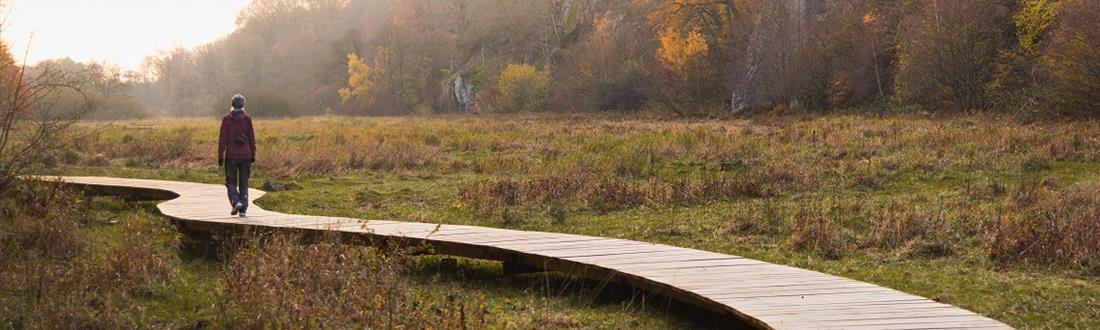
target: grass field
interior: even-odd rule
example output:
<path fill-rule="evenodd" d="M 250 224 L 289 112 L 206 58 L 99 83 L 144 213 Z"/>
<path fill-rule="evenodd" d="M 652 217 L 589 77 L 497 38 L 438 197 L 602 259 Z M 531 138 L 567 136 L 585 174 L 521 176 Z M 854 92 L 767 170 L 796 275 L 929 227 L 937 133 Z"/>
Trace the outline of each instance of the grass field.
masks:
<path fill-rule="evenodd" d="M 742 120 L 660 120 L 581 115 L 559 116 L 528 115 L 505 117 L 462 116 L 382 118 L 325 117 L 256 121 L 259 151 L 252 184 L 259 189 L 266 179 L 289 188 L 269 193 L 258 204 L 281 212 L 475 225 L 628 238 L 733 254 L 845 276 L 954 304 L 1023 328 L 1099 328 L 1100 314 L 1100 122 L 1023 123 L 995 116 L 957 117 L 782 116 Z M 456 264 L 429 256 L 408 260 L 409 290 L 426 302 L 463 301 L 496 325 L 562 327 L 662 328 L 702 326 L 662 303 L 642 302 L 631 294 L 598 295 L 600 284 L 549 275 L 532 275 L 509 281 L 500 279 L 498 264 L 461 260 Z M 218 183 L 222 180 L 215 163 L 216 119 L 89 123 L 75 149 L 58 152 L 44 173 L 152 178 Z M 164 315 L 192 315 L 179 308 L 214 313 L 209 302 L 225 300 L 226 264 L 182 255 L 177 265 L 186 293 L 162 295 Z M 111 237 L 124 227 L 93 229 L 91 237 Z M 144 207 L 139 217 L 158 218 Z"/>

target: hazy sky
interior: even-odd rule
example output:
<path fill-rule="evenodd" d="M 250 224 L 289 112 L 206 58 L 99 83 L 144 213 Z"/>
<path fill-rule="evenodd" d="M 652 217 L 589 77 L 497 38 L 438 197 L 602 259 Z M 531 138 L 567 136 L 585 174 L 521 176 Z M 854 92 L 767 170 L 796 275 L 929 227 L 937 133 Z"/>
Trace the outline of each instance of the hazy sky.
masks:
<path fill-rule="evenodd" d="M 145 56 L 152 55 L 159 49 L 168 49 L 176 46 L 193 47 L 213 41 L 233 31 L 237 14 L 250 0 L 3 0 L 9 10 L 8 25 L 3 32 L 3 38 L 10 43 L 15 58 L 22 58 L 27 44 L 31 39 L 29 63 L 51 58 L 70 57 L 77 61 L 104 60 L 115 63 L 126 69 L 138 69 Z"/>

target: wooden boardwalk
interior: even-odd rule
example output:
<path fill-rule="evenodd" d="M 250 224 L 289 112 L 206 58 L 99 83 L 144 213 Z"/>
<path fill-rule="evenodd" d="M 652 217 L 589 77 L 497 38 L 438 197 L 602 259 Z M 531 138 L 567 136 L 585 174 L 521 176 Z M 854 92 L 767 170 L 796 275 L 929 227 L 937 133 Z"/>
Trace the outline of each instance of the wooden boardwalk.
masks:
<path fill-rule="evenodd" d="M 157 206 L 163 214 L 176 220 L 188 230 L 211 231 L 229 228 L 258 227 L 312 231 L 330 231 L 381 239 L 428 245 L 438 254 L 502 261 L 508 270 L 542 269 L 628 285 L 657 293 L 719 313 L 731 315 L 751 325 L 767 329 L 829 329 L 848 328 L 871 329 L 1010 329 L 1005 324 L 959 308 L 875 285 L 817 272 L 729 255 L 685 248 L 627 240 L 568 234 L 522 231 L 481 227 L 284 214 L 265 210 L 255 205 L 250 206 L 247 219 L 229 215 L 225 186 L 219 185 L 151 180 L 94 177 L 64 177 L 55 178 L 98 194 L 117 195 L 140 199 L 169 200 Z M 253 189 L 249 198 L 260 198 L 265 192 Z"/>

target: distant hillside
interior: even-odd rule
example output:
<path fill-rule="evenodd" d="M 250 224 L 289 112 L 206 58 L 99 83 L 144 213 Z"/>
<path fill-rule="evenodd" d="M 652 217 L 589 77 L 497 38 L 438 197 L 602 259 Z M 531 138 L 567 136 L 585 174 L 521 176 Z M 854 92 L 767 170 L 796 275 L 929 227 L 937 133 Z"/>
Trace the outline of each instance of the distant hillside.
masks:
<path fill-rule="evenodd" d="M 197 48 L 169 50 L 151 59 L 167 112 L 178 115 L 206 115 L 223 111 L 231 94 L 245 93 L 257 115 L 286 116 L 328 113 L 363 114 L 542 111 L 668 111 L 682 115 L 754 111 L 825 111 L 890 103 L 936 112 L 979 109 L 1070 114 L 1094 112 L 1100 102 L 1100 63 L 1100 2 L 1083 0 L 984 0 L 948 1 L 824 0 L 564 0 L 542 1 L 484 0 L 256 0 L 239 15 L 236 31 L 225 38 Z"/>

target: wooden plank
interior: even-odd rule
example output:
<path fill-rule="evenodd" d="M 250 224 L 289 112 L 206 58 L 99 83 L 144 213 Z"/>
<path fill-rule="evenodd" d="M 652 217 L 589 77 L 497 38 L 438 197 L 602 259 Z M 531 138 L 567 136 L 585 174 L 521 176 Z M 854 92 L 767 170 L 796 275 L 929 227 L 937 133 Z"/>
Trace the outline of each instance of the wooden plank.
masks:
<path fill-rule="evenodd" d="M 741 266 L 763 266 L 758 269 L 736 270 L 738 269 L 721 271 L 713 270 L 708 273 L 691 274 L 661 275 L 652 275 L 648 272 L 638 273 L 650 279 L 663 281 L 689 283 L 701 280 L 714 279 L 719 279 L 740 285 L 744 285 L 747 283 L 757 283 L 761 284 L 773 281 L 808 280 L 821 281 L 851 281 L 847 279 L 823 276 L 809 276 L 780 269 L 771 268 L 760 264 L 750 264 Z M 751 258 L 746 260 L 751 262 Z"/>
<path fill-rule="evenodd" d="M 839 277 L 811 274 L 804 273 L 781 268 L 767 267 L 771 265 L 753 263 L 753 259 L 740 259 L 745 261 L 748 265 L 759 266 L 750 268 L 739 268 L 732 271 L 722 272 L 707 274 L 679 274 L 675 276 L 669 275 L 653 275 L 652 277 L 666 280 L 681 279 L 687 276 L 699 278 L 724 278 L 730 281 L 743 281 L 755 283 L 763 283 L 771 281 L 785 281 L 795 279 L 818 280 L 842 280 L 849 281 L 851 280 Z M 645 273 L 648 277 L 648 272 Z"/>
<path fill-rule="evenodd" d="M 796 316 L 819 322 L 864 321 L 872 321 L 893 320 L 907 318 L 921 318 L 941 316 L 968 317 L 981 317 L 973 313 L 946 305 L 929 308 L 920 308 L 898 309 L 892 308 L 857 310 L 832 310 L 827 313 L 821 312 L 812 313 L 784 314 L 775 314 L 757 313 L 753 315 L 763 317 L 777 317 Z"/>
<path fill-rule="evenodd" d="M 846 297 L 834 295 L 829 297 L 817 297 L 811 296 L 806 298 L 796 297 L 747 298 L 728 298 L 716 297 L 712 295 L 708 297 L 718 302 L 732 306 L 744 305 L 745 306 L 753 306 L 753 308 L 798 308 L 811 309 L 827 305 L 843 305 L 856 306 L 866 303 L 901 302 L 923 301 L 927 299 L 916 297 L 909 297 L 891 294 L 885 295 L 877 295 L 861 294 L 858 296 Z"/>
<path fill-rule="evenodd" d="M 716 260 L 743 260 L 744 258 L 734 256 L 710 254 L 701 254 L 690 251 L 674 250 L 657 250 L 661 252 L 648 255 L 639 255 L 626 258 L 617 259 L 603 260 L 608 258 L 587 258 L 584 260 L 600 262 L 600 264 L 613 266 L 624 265 L 639 265 L 659 263 L 670 263 L 699 261 Z"/>
<path fill-rule="evenodd" d="M 553 255 L 553 257 L 572 261 L 578 261 L 591 262 L 595 260 L 633 260 L 631 261 L 623 261 L 623 263 L 632 265 L 641 264 L 643 258 L 656 258 L 670 255 L 685 256 L 684 252 L 665 249 L 659 247 L 645 246 L 625 246 L 608 249 L 582 250 L 572 250 L 563 252 Z M 609 262 L 599 264 L 602 265 L 613 265 Z"/>
<path fill-rule="evenodd" d="M 817 321 L 816 323 L 827 327 L 840 328 L 860 328 L 873 326 L 906 327 L 918 328 L 933 327 L 948 327 L 975 326 L 985 326 L 989 324 L 985 317 L 974 316 L 937 315 L 933 316 L 904 318 L 884 319 L 850 320 L 828 321 Z"/>
<path fill-rule="evenodd" d="M 547 233 L 536 233 L 520 232 L 518 233 L 511 233 L 494 238 L 475 242 L 476 243 L 485 245 L 502 246 L 510 244 L 530 244 L 565 241 L 563 238 L 553 235 L 547 235 Z M 588 240 L 587 236 L 583 239 L 578 237 L 576 241 Z"/>
<path fill-rule="evenodd" d="M 749 272 L 751 270 L 743 267 L 748 266 L 755 266 L 763 268 L 772 269 L 773 265 L 758 261 L 758 262 L 750 264 L 732 265 L 702 266 L 687 269 L 681 268 L 674 268 L 647 270 L 643 272 L 638 272 L 637 274 L 656 279 L 669 279 L 686 276 L 691 276 L 694 274 L 740 274 Z M 751 259 L 744 259 L 747 261 L 756 261 Z"/>
<path fill-rule="evenodd" d="M 925 330 L 948 329 L 986 330 L 995 330 L 1012 329 L 1006 325 L 1002 326 L 991 326 L 988 324 L 981 324 L 979 325 L 948 325 L 938 326 L 934 325 L 912 326 L 884 325 L 878 326 L 861 326 L 860 329 L 873 330 Z"/>
<path fill-rule="evenodd" d="M 585 248 L 600 248 L 624 246 L 642 246 L 633 242 L 628 242 L 610 241 L 598 238 L 561 238 L 556 240 L 549 240 L 533 242 L 527 241 L 516 241 L 494 244 L 496 246 L 511 248 L 537 248 L 541 251 L 547 252 Z"/>
<path fill-rule="evenodd" d="M 876 288 L 822 288 L 818 289 L 811 289 L 777 290 L 770 292 L 763 291 L 729 292 L 718 291 L 717 289 L 713 289 L 705 291 L 691 291 L 709 297 L 715 297 L 729 299 L 765 299 L 795 297 L 804 299 L 811 296 L 833 297 L 839 294 L 874 294 L 881 293 L 883 290 Z"/>
<path fill-rule="evenodd" d="M 872 313 L 883 312 L 900 312 L 912 310 L 917 310 L 933 308 L 955 308 L 952 306 L 924 301 L 912 301 L 910 302 L 889 302 L 865 304 L 835 305 L 830 305 L 807 308 L 762 308 L 744 307 L 743 310 L 747 311 L 751 311 L 753 315 L 760 317 L 768 317 L 795 316 L 808 317 L 812 318 L 818 315 L 829 315 L 841 313 L 848 314 L 867 311 Z"/>
<path fill-rule="evenodd" d="M 522 246 L 506 245 L 500 245 L 499 247 L 517 251 L 534 252 L 545 255 L 563 259 L 572 258 L 580 258 L 584 256 L 597 256 L 605 254 L 618 254 L 619 252 L 634 251 L 651 251 L 655 253 L 663 252 L 664 253 L 673 251 L 665 247 L 630 244 L 621 244 L 610 244 L 606 245 L 600 244 L 596 244 L 584 246 L 560 246 L 554 247 L 550 250 L 544 250 L 537 245 L 526 245 Z"/>
<path fill-rule="evenodd" d="M 693 279 L 688 281 L 670 281 L 666 282 L 680 288 L 698 293 L 709 293 L 704 289 L 711 288 L 721 288 L 724 292 L 739 293 L 766 292 L 773 293 L 804 289 L 804 290 L 827 288 L 880 288 L 864 283 L 843 280 L 843 279 L 828 280 L 810 279 L 796 279 L 788 281 L 778 281 L 762 283 L 730 283 L 729 281 L 721 279 L 703 279 L 699 280 Z"/>
<path fill-rule="evenodd" d="M 941 305 L 930 300 L 917 297 L 906 299 L 898 299 L 894 298 L 886 299 L 873 299 L 842 304 L 791 304 L 785 303 L 778 305 L 761 303 L 740 305 L 740 309 L 745 311 L 762 317 L 767 316 L 793 316 L 811 317 L 819 312 L 817 311 L 837 313 L 848 312 L 855 310 L 868 310 L 887 309 L 895 307 L 906 308 L 918 308 L 922 306 Z"/>
<path fill-rule="evenodd" d="M 679 264 L 636 264 L 612 266 L 610 268 L 621 271 L 631 273 L 641 272 L 653 270 L 672 269 L 687 267 L 716 266 L 724 265 L 729 266 L 746 266 L 758 264 L 760 262 L 758 261 L 747 259 L 732 259 L 728 260 L 707 260 L 681 263 Z"/>

